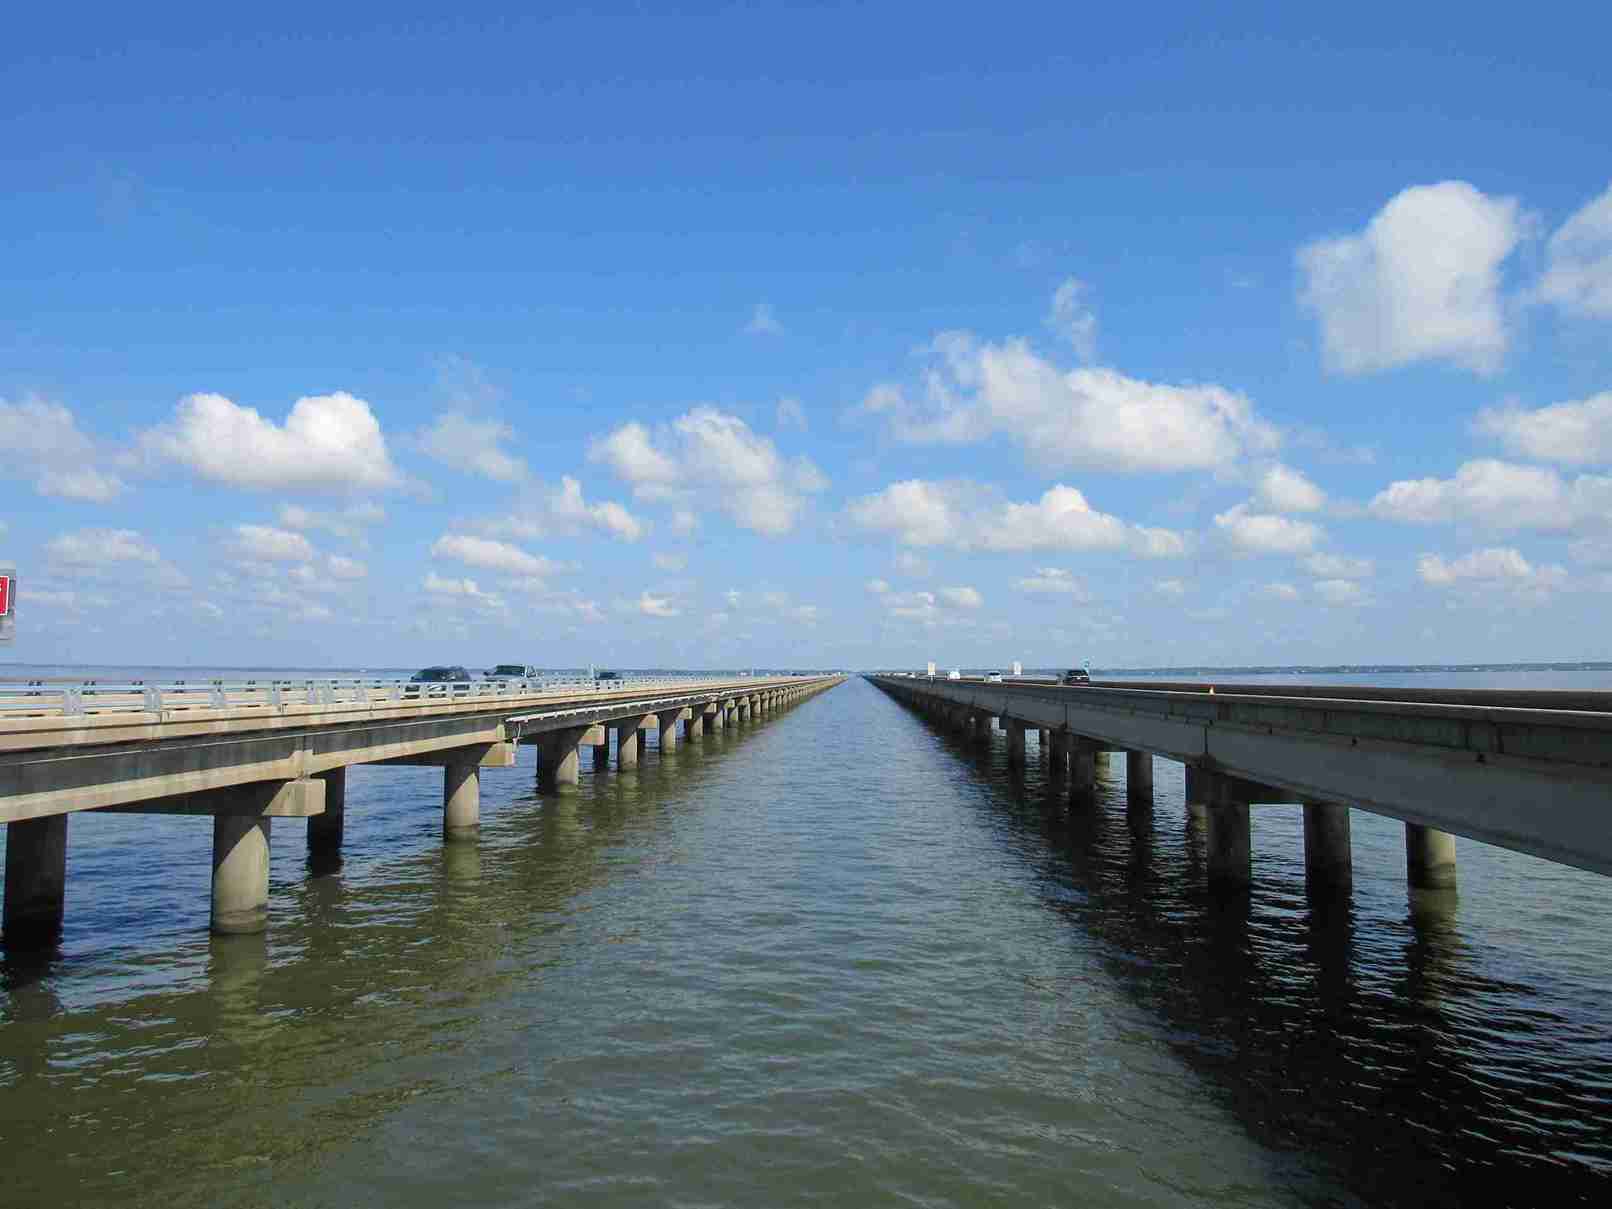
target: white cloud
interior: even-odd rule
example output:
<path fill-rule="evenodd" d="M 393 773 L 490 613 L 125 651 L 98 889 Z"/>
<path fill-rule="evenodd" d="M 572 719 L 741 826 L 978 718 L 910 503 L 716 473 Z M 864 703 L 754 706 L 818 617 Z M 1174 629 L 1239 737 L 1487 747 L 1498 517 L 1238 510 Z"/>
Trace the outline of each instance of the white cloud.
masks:
<path fill-rule="evenodd" d="M 1280 464 L 1269 466 L 1258 478 L 1254 500 L 1262 508 L 1271 512 L 1286 513 L 1319 511 L 1325 504 L 1326 494 L 1300 471 Z"/>
<path fill-rule="evenodd" d="M 697 530 L 699 522 L 696 513 L 690 509 L 678 509 L 673 512 L 671 526 L 674 534 L 683 537 L 690 536 Z"/>
<path fill-rule="evenodd" d="M 485 592 L 473 579 L 443 577 L 429 570 L 424 581 L 424 588 L 427 593 L 451 600 L 461 600 L 492 611 L 502 611 L 505 606 L 503 599 L 496 594 Z"/>
<path fill-rule="evenodd" d="M 645 590 L 636 603 L 637 611 L 646 616 L 661 618 L 673 618 L 681 615 L 681 610 L 674 605 L 670 597 L 651 594 Z"/>
<path fill-rule="evenodd" d="M 1396 481 L 1372 499 L 1368 511 L 1382 519 L 1421 524 L 1463 523 L 1499 532 L 1526 529 L 1549 531 L 1604 529 L 1612 519 L 1612 477 L 1583 475 L 1567 481 L 1552 469 L 1519 465 L 1489 458 L 1463 464 L 1452 479 L 1429 478 Z"/>
<path fill-rule="evenodd" d="M 897 571 L 904 575 L 917 578 L 929 576 L 932 572 L 932 564 L 908 549 L 897 553 L 893 560 L 893 565 Z"/>
<path fill-rule="evenodd" d="M 1374 572 L 1374 562 L 1371 558 L 1325 553 L 1315 553 L 1303 559 L 1301 564 L 1312 574 L 1323 579 L 1358 579 L 1371 577 Z"/>
<path fill-rule="evenodd" d="M 799 400 L 792 397 L 785 397 L 780 399 L 776 406 L 775 423 L 779 429 L 791 428 L 803 432 L 807 430 L 808 424 L 804 410 Z"/>
<path fill-rule="evenodd" d="M 1071 277 L 1061 283 L 1055 292 L 1046 321 L 1047 326 L 1068 342 L 1082 362 L 1090 363 L 1096 359 L 1097 316 L 1084 299 L 1089 287 L 1077 278 Z"/>
<path fill-rule="evenodd" d="M 1254 513 L 1246 502 L 1214 516 L 1214 524 L 1226 541 L 1238 551 L 1255 554 L 1301 554 L 1311 550 L 1323 534 L 1316 524 L 1279 515 Z"/>
<path fill-rule="evenodd" d="M 684 555 L 662 552 L 658 552 L 652 555 L 652 561 L 654 566 L 659 569 L 671 572 L 679 572 L 685 569 L 687 565 L 687 559 Z"/>
<path fill-rule="evenodd" d="M 1549 590 L 1565 581 L 1566 571 L 1557 565 L 1535 566 L 1513 547 L 1492 547 L 1475 550 L 1461 557 L 1448 561 L 1438 555 L 1423 554 L 1417 562 L 1418 575 L 1428 585 L 1444 588 L 1465 584 L 1478 587 L 1495 586 L 1532 591 Z"/>
<path fill-rule="evenodd" d="M 1572 216 L 1551 237 L 1546 248 L 1546 270 L 1536 290 L 1537 296 L 1573 314 L 1593 318 L 1612 318 L 1612 184 L 1607 190 Z"/>
<path fill-rule="evenodd" d="M 437 416 L 432 426 L 418 434 L 417 441 L 422 452 L 445 465 L 465 473 L 478 475 L 500 482 L 520 482 L 528 477 L 529 469 L 525 461 L 501 448 L 501 444 L 512 439 L 516 433 L 510 425 L 496 420 L 479 420 L 465 413 L 454 411 Z"/>
<path fill-rule="evenodd" d="M 994 489 L 966 481 L 939 482 L 907 480 L 852 501 L 846 512 L 853 523 L 866 530 L 889 534 L 903 544 L 915 546 L 948 546 L 961 550 L 1013 551 L 1050 550 L 1086 551 L 1113 550 L 1153 557 L 1175 557 L 1185 552 L 1185 541 L 1173 531 L 1133 525 L 1092 509 L 1080 490 L 1060 484 L 1049 489 L 1035 502 L 1017 503 L 1003 500 Z"/>
<path fill-rule="evenodd" d="M 943 601 L 955 608 L 978 609 L 983 606 L 983 598 L 979 592 L 971 586 L 941 587 L 938 594 Z"/>
<path fill-rule="evenodd" d="M 1361 605 L 1369 601 L 1365 590 L 1359 583 L 1349 579 L 1333 578 L 1319 580 L 1313 584 L 1313 592 L 1324 604 L 1341 607 Z"/>
<path fill-rule="evenodd" d="M 40 495 L 97 503 L 109 502 L 125 491 L 125 484 L 116 475 L 98 469 L 91 463 L 99 456 L 94 442 L 77 427 L 74 414 L 65 406 L 29 397 L 13 405 L 0 398 L 0 476 L 30 479 Z"/>
<path fill-rule="evenodd" d="M 1300 597 L 1300 591 L 1292 585 L 1284 582 L 1274 582 L 1264 585 L 1260 590 L 1260 594 L 1267 598 L 1284 602 L 1297 601 Z"/>
<path fill-rule="evenodd" d="M 1036 568 L 1033 575 L 1016 580 L 1013 586 L 1019 591 L 1032 595 L 1072 596 L 1077 600 L 1088 600 L 1084 585 L 1066 569 L 1046 567 Z"/>
<path fill-rule="evenodd" d="M 586 502 L 580 482 L 570 476 L 562 476 L 561 487 L 550 499 L 550 513 L 563 529 L 574 531 L 585 527 L 599 530 L 625 541 L 636 542 L 645 535 L 645 525 L 621 504 L 611 501 L 590 504 Z"/>
<path fill-rule="evenodd" d="M 1497 439 L 1512 453 L 1520 456 L 1575 465 L 1612 464 L 1612 390 L 1577 401 L 1563 402 L 1532 410 L 1514 407 L 1484 409 L 1477 417 L 1476 426 L 1479 431 Z"/>
<path fill-rule="evenodd" d="M 282 505 L 278 511 L 278 520 L 284 528 L 305 531 L 324 531 L 341 538 L 354 539 L 361 536 L 364 527 L 379 523 L 385 519 L 385 512 L 381 507 L 372 503 L 359 503 L 337 512 L 323 512 L 292 504 Z"/>
<path fill-rule="evenodd" d="M 771 440 L 753 431 L 742 419 L 710 407 L 698 407 L 678 418 L 654 437 L 641 424 L 628 423 L 591 447 L 589 458 L 607 463 L 618 476 L 632 484 L 636 498 L 690 505 L 697 496 L 709 499 L 742 527 L 767 536 L 780 536 L 793 529 L 809 495 L 824 490 L 829 483 L 813 463 L 803 457 L 786 461 Z"/>
<path fill-rule="evenodd" d="M 1106 368 L 1085 368 L 1066 372 L 1036 354 L 1023 339 L 983 345 L 966 331 L 941 334 L 931 348 L 936 360 L 926 375 L 923 404 L 912 402 L 897 386 L 874 387 L 863 403 L 864 410 L 888 414 L 894 435 L 908 442 L 971 443 L 1002 433 L 1021 444 L 1029 460 L 1047 469 L 1086 468 L 1112 472 L 1165 472 L 1225 467 L 1249 453 L 1270 452 L 1280 439 L 1274 428 L 1258 417 L 1247 397 L 1214 385 L 1166 385 L 1137 380 Z"/>
<path fill-rule="evenodd" d="M 368 403 L 345 392 L 298 399 L 282 426 L 218 394 L 192 394 L 181 401 L 171 422 L 142 434 L 140 445 L 151 456 L 181 463 L 205 479 L 238 488 L 262 490 L 306 490 L 329 491 L 376 490 L 396 486 L 401 480 L 389 457 L 383 433 Z"/>
<path fill-rule="evenodd" d="M 367 568 L 363 563 L 345 556 L 331 555 L 326 558 L 326 571 L 332 577 L 339 580 L 356 580 L 366 577 L 368 573 Z"/>
<path fill-rule="evenodd" d="M 1500 368 L 1509 343 L 1500 294 L 1502 265 L 1526 234 L 1528 221 L 1514 198 L 1490 198 L 1466 182 L 1447 181 L 1406 189 L 1389 201 L 1359 234 L 1318 240 L 1299 250 L 1296 261 L 1304 277 L 1302 301 L 1321 321 L 1325 365 L 1332 371 L 1353 374 L 1383 370 L 1420 361 L 1445 361 L 1486 374 Z"/>
<path fill-rule="evenodd" d="M 1153 591 L 1160 596 L 1175 598 L 1183 597 L 1187 591 L 1187 585 L 1180 579 L 1164 579 L 1153 582 Z"/>
<path fill-rule="evenodd" d="M 75 532 L 63 534 L 52 540 L 45 549 L 52 562 L 75 568 L 92 568 L 118 563 L 132 563 L 161 564 L 161 554 L 138 531 L 123 529 L 84 529 Z"/>
<path fill-rule="evenodd" d="M 885 580 L 880 578 L 874 578 L 867 581 L 865 585 L 866 589 L 870 594 L 877 595 L 883 595 L 891 591 L 891 585 Z"/>
<path fill-rule="evenodd" d="M 509 543 L 475 536 L 450 534 L 441 537 L 431 546 L 431 554 L 435 557 L 448 558 L 472 566 L 507 574 L 541 577 L 560 569 L 558 564 L 544 557 L 531 554 Z"/>
<path fill-rule="evenodd" d="M 744 329 L 746 334 L 757 335 L 781 335 L 785 330 L 777 318 L 772 304 L 763 302 L 755 304 L 751 316 Z"/>
<path fill-rule="evenodd" d="M 270 526 L 249 524 L 235 526 L 230 544 L 238 556 L 251 562 L 305 562 L 315 557 L 315 552 L 308 540 L 299 534 Z"/>

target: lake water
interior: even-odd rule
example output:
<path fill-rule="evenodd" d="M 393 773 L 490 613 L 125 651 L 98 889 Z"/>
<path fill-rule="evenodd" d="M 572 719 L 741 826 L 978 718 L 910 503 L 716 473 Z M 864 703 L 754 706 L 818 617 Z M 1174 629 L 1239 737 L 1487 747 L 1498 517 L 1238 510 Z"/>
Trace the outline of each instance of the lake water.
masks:
<path fill-rule="evenodd" d="M 77 816 L 71 825 L 66 929 L 57 953 L 6 961 L 0 993 L 0 1203 L 24 1205 L 811 1205 L 1310 1205 L 1605 1204 L 1612 1191 L 1612 880 L 1460 841 L 1460 895 L 1409 893 L 1399 825 L 1356 812 L 1352 900 L 1306 899 L 1298 810 L 1255 807 L 1253 893 L 1227 900 L 1206 891 L 1201 834 L 1184 816 L 1180 766 L 1159 761 L 1152 813 L 1127 814 L 1121 761 L 1105 772 L 1096 809 L 1071 811 L 1031 768 L 1010 774 L 1001 735 L 989 750 L 965 745 L 859 679 L 756 723 L 649 756 L 636 772 L 585 773 L 578 791 L 538 794 L 528 749 L 517 769 L 484 771 L 480 841 L 443 845 L 440 772 L 417 767 L 350 770 L 345 861 L 337 874 L 311 875 L 301 822 L 276 821 L 268 935 L 212 939 L 207 930 L 210 825 L 200 818 Z M 1611 688 L 1607 672 L 1402 678 L 1414 686 Z"/>

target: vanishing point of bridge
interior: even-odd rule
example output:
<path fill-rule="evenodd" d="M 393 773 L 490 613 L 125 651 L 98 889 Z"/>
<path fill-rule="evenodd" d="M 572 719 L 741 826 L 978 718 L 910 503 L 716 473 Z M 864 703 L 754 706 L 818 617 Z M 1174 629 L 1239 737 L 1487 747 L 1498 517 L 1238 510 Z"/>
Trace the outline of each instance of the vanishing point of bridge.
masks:
<path fill-rule="evenodd" d="M 249 685 L 11 686 L 0 691 L 0 821 L 7 825 L 3 925 L 8 946 L 51 941 L 64 917 L 69 817 L 83 811 L 204 815 L 213 821 L 211 927 L 221 933 L 262 932 L 267 922 L 270 829 L 273 818 L 305 818 L 310 857 L 317 866 L 339 855 L 344 829 L 346 768 L 356 764 L 423 765 L 442 769 L 444 837 L 450 841 L 476 835 L 481 769 L 514 767 L 517 743 L 536 746 L 538 784 L 553 791 L 578 783 L 580 751 L 589 748 L 595 770 L 609 767 L 612 733 L 618 769 L 636 767 L 651 733 L 661 751 L 727 726 L 742 725 L 842 682 L 843 676 L 628 681 L 608 691 L 561 689 L 523 681 L 420 685 L 391 681 L 261 682 Z"/>

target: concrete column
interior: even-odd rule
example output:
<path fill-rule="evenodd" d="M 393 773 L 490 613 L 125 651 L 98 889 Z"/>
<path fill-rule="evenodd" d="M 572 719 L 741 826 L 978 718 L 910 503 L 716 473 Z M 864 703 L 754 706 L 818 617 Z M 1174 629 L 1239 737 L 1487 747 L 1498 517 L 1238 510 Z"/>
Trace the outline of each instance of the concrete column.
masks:
<path fill-rule="evenodd" d="M 1188 764 L 1185 768 L 1185 787 L 1184 804 L 1189 817 L 1203 818 L 1209 802 L 1211 775 Z"/>
<path fill-rule="evenodd" d="M 1127 796 L 1132 799 L 1145 799 L 1151 801 L 1153 793 L 1153 758 L 1151 753 L 1142 751 L 1126 751 Z"/>
<path fill-rule="evenodd" d="M 615 723 L 617 738 L 617 760 L 618 770 L 637 766 L 641 752 L 641 743 L 639 727 L 640 719 L 634 718 L 628 721 Z"/>
<path fill-rule="evenodd" d="M 1237 800 L 1224 778 L 1210 771 L 1198 770 L 1200 792 L 1205 799 L 1206 831 L 1206 851 L 1209 880 L 1223 889 L 1246 888 L 1251 882 L 1251 835 L 1250 810 L 1247 802 Z"/>
<path fill-rule="evenodd" d="M 656 715 L 658 740 L 659 749 L 663 752 L 675 750 L 678 742 L 678 725 L 682 711 L 680 710 L 662 712 Z"/>
<path fill-rule="evenodd" d="M 325 809 L 323 814 L 310 816 L 307 822 L 307 843 L 310 856 L 317 864 L 327 864 L 338 861 L 344 837 L 344 824 L 346 767 L 339 767 L 315 774 L 324 784 Z"/>
<path fill-rule="evenodd" d="M 1008 762 L 1011 767 L 1023 768 L 1026 762 L 1025 724 L 1013 719 L 1007 719 L 1008 747 Z"/>
<path fill-rule="evenodd" d="M 1038 728 L 1038 740 L 1039 758 L 1044 761 L 1048 759 L 1050 755 L 1051 732 L 1045 728 Z"/>
<path fill-rule="evenodd" d="M 68 814 L 59 814 L 7 824 L 3 934 L 8 943 L 23 944 L 49 943 L 60 932 L 64 911 Z"/>
<path fill-rule="evenodd" d="M 215 814 L 213 818 L 213 842 L 210 927 L 215 934 L 259 934 L 266 929 L 269 877 L 270 817 L 244 814 Z"/>
<path fill-rule="evenodd" d="M 972 736 L 975 742 L 981 745 L 988 746 L 992 740 L 992 715 L 984 712 L 976 712 L 973 717 Z"/>
<path fill-rule="evenodd" d="M 1303 832 L 1307 885 L 1312 888 L 1324 886 L 1332 889 L 1347 891 L 1352 883 L 1352 855 L 1350 815 L 1348 806 L 1325 803 L 1305 803 L 1303 807 Z"/>
<path fill-rule="evenodd" d="M 604 742 L 592 746 L 592 767 L 595 772 L 601 772 L 607 770 L 609 765 L 609 749 L 608 730 L 606 730 Z"/>
<path fill-rule="evenodd" d="M 1412 887 L 1420 889 L 1447 889 L 1457 886 L 1455 841 L 1452 835 L 1430 827 L 1405 823 L 1408 882 Z"/>
<path fill-rule="evenodd" d="M 726 728 L 726 708 L 719 702 L 714 712 L 707 717 L 711 730 L 720 732 Z"/>
<path fill-rule="evenodd" d="M 1050 731 L 1049 745 L 1048 770 L 1049 779 L 1053 784 L 1062 785 L 1067 778 L 1069 769 L 1069 746 L 1070 738 L 1065 731 Z"/>
<path fill-rule="evenodd" d="M 446 839 L 473 838 L 479 830 L 479 761 L 467 761 L 447 764 L 444 768 L 444 834 Z"/>
<path fill-rule="evenodd" d="M 537 737 L 538 755 L 538 784 L 542 789 L 555 790 L 580 783 L 580 765 L 578 745 L 586 730 L 581 728 L 568 728 L 564 730 L 543 733 Z"/>
<path fill-rule="evenodd" d="M 704 731 L 704 715 L 701 707 L 695 706 L 690 717 L 685 723 L 685 738 L 690 740 L 702 738 Z"/>
<path fill-rule="evenodd" d="M 1093 744 L 1082 738 L 1072 737 L 1068 742 L 1070 782 L 1073 793 L 1080 796 L 1094 795 L 1096 789 L 1097 751 Z"/>

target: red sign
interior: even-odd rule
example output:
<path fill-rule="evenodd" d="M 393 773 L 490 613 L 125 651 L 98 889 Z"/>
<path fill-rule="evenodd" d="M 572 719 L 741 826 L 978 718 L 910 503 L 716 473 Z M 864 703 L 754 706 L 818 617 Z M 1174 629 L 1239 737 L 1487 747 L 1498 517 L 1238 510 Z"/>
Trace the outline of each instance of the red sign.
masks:
<path fill-rule="evenodd" d="M 0 616 L 5 616 L 11 612 L 12 582 L 10 576 L 0 576 Z"/>

